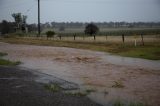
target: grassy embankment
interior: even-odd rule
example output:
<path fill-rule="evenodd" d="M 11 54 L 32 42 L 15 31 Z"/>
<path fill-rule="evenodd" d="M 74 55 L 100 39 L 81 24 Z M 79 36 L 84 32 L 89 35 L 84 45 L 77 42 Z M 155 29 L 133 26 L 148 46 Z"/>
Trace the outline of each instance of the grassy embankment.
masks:
<path fill-rule="evenodd" d="M 20 62 L 19 61 L 13 62 L 8 60 L 2 59 L 2 55 L 3 56 L 7 55 L 7 53 L 4 53 L 0 52 L 0 65 L 1 65 L 14 66 L 20 64 Z"/>
<path fill-rule="evenodd" d="M 160 42 L 148 42 L 143 46 L 140 44 L 135 47 L 133 44 L 131 44 L 128 42 L 124 44 L 119 42 L 118 43 L 108 42 L 89 42 L 71 41 L 67 41 L 53 40 L 37 39 L 33 39 L 27 38 L 29 39 L 19 38 L 3 38 L 1 39 L 0 40 L 1 42 L 5 42 L 18 44 L 22 44 L 39 45 L 49 46 L 66 47 L 77 48 L 84 49 L 107 52 L 117 55 L 125 56 L 130 57 L 141 58 L 155 60 L 160 60 Z"/>

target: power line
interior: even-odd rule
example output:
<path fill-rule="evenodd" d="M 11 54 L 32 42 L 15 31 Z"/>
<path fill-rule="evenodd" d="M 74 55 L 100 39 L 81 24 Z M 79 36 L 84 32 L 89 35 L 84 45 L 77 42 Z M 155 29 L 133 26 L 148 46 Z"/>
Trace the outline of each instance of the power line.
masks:
<path fill-rule="evenodd" d="M 41 0 L 44 1 L 50 1 L 54 2 L 67 3 L 81 3 L 86 4 L 90 3 L 88 4 L 99 3 L 97 4 L 109 3 L 113 1 L 111 0 L 93 0 L 95 1 L 91 0 L 83 0 L 85 1 L 79 0 Z"/>
<path fill-rule="evenodd" d="M 30 10 L 37 4 L 35 4 L 31 5 L 29 8 L 28 7 L 24 13 L 24 14 L 28 14 L 26 13 L 30 12 Z"/>

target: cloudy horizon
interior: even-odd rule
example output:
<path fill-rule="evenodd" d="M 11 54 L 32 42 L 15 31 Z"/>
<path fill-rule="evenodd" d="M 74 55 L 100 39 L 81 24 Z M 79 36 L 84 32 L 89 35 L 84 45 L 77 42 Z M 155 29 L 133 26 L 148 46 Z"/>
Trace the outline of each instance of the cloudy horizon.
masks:
<path fill-rule="evenodd" d="M 109 22 L 111 21 L 115 22 L 119 21 L 132 22 L 160 22 L 160 13 L 159 15 L 160 7 L 160 0 L 40 0 L 41 2 L 41 21 L 42 23 L 55 21 L 56 22 L 92 22 Z M 8 21 L 14 21 L 11 15 L 13 13 L 17 13 L 19 12 L 23 14 L 28 16 L 27 21 L 29 23 L 37 23 L 37 0 L 0 0 L 0 12 L 1 16 L 0 17 L 0 21 L 4 20 L 4 19 Z"/>

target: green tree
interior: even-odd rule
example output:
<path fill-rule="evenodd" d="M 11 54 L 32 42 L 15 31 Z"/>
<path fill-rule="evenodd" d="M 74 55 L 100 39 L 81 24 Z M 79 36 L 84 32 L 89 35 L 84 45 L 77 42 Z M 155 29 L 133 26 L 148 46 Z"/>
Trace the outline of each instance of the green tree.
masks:
<path fill-rule="evenodd" d="M 84 32 L 86 33 L 84 34 L 88 34 L 92 36 L 92 35 L 97 33 L 99 30 L 99 29 L 95 24 L 91 23 L 87 25 Z"/>
<path fill-rule="evenodd" d="M 26 15 L 22 15 L 22 24 L 21 29 L 24 33 L 26 30 L 26 22 L 27 16 Z"/>
<path fill-rule="evenodd" d="M 0 33 L 4 34 L 9 33 L 10 29 L 9 23 L 5 20 L 2 21 L 2 26 L 1 30 L 2 32 Z"/>
<path fill-rule="evenodd" d="M 48 31 L 46 32 L 47 38 L 47 39 L 52 37 L 56 34 L 55 33 L 54 31 Z"/>
<path fill-rule="evenodd" d="M 26 26 L 26 22 L 27 16 L 25 15 L 20 14 L 22 13 L 13 13 L 12 16 L 14 19 L 17 26 L 17 29 L 21 30 L 19 29 L 24 30 Z"/>
<path fill-rule="evenodd" d="M 12 16 L 14 19 L 17 25 L 17 28 L 20 29 L 20 25 L 22 24 L 22 18 L 21 13 L 13 13 Z"/>

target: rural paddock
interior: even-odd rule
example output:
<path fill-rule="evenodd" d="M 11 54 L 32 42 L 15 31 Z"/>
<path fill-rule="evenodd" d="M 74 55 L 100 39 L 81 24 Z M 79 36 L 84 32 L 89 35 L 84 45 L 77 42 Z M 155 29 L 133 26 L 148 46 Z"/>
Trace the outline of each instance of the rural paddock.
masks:
<path fill-rule="evenodd" d="M 87 90 L 92 90 L 93 92 L 87 96 L 93 100 L 104 105 L 111 104 L 113 101 L 118 100 L 125 101 L 126 103 L 131 102 L 142 102 L 149 105 L 154 106 L 159 106 L 160 104 L 159 98 L 160 98 L 160 68 L 160 61 L 154 61 L 142 59 L 129 58 L 113 56 L 102 52 L 95 52 L 87 50 L 69 48 L 61 47 L 36 46 L 30 45 L 21 45 L 4 43 L 0 43 L 0 52 L 7 52 L 9 56 L 3 57 L 12 60 L 20 61 L 23 63 L 18 67 L 23 67 L 28 68 L 52 75 L 71 82 L 77 83 L 81 87 L 80 91 Z"/>
<path fill-rule="evenodd" d="M 42 39 L 54 40 L 58 41 L 56 40 L 69 41 L 85 42 L 110 42 L 119 43 L 123 42 L 123 40 L 122 36 L 95 36 L 95 38 L 94 40 L 94 36 L 84 36 L 86 35 L 82 36 L 63 36 L 57 35 L 54 37 L 49 38 L 43 37 L 46 35 L 41 35 L 43 36 L 38 38 L 38 39 Z M 134 35 L 136 36 L 124 36 L 124 42 L 134 44 L 136 39 L 137 44 L 138 43 L 142 43 L 142 38 L 145 44 L 145 42 L 160 42 L 160 35 L 142 35 L 144 36 L 138 35 Z M 26 38 L 31 39 L 37 39 L 37 38 L 38 37 L 24 37 L 22 38 L 28 39 Z"/>

